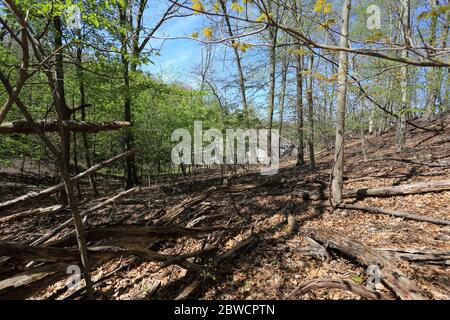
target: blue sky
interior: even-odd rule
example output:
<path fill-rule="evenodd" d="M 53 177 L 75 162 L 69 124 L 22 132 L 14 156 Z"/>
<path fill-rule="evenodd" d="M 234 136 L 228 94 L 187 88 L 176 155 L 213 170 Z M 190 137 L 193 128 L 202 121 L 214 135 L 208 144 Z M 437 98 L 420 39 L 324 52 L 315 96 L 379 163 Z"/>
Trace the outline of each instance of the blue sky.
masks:
<path fill-rule="evenodd" d="M 162 76 L 163 81 L 172 82 L 176 81 L 185 82 L 192 85 L 193 78 L 192 73 L 192 68 L 200 62 L 201 56 L 201 48 L 202 44 L 195 41 L 187 39 L 166 40 L 152 39 L 148 48 L 161 49 L 159 56 L 151 56 L 153 63 L 142 67 L 157 77 Z M 189 36 L 195 31 L 200 33 L 204 25 L 203 18 L 199 15 L 193 15 L 188 17 L 177 18 L 167 21 L 159 30 L 156 35 L 158 37 L 170 37 Z M 160 16 L 159 14 L 152 17 L 146 16 L 146 26 L 153 26 Z M 163 10 L 167 4 L 159 6 L 156 11 Z"/>

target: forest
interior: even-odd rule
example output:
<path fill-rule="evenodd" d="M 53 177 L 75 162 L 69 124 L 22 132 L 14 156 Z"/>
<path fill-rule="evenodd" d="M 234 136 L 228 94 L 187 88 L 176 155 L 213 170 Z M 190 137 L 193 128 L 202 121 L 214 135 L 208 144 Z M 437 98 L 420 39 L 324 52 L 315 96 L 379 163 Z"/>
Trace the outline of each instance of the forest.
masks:
<path fill-rule="evenodd" d="M 446 0 L 1 0 L 0 13 L 0 300 L 450 300 L 450 3 Z"/>

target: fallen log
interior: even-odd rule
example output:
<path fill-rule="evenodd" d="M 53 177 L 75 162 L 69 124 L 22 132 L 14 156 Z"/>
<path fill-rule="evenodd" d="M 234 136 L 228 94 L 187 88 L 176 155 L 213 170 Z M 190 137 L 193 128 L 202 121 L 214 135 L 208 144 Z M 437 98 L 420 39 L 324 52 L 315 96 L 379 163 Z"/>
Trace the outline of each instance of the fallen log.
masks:
<path fill-rule="evenodd" d="M 132 123 L 123 121 L 101 122 L 93 122 L 66 120 L 62 121 L 62 125 L 67 131 L 90 133 L 97 133 L 103 131 L 110 131 L 130 127 Z M 27 134 L 35 134 L 36 132 L 33 126 L 30 125 L 28 121 L 22 120 L 0 124 L 0 134 L 10 134 L 14 133 Z M 59 124 L 57 120 L 42 120 L 35 122 L 43 132 L 59 132 L 60 128 Z"/>
<path fill-rule="evenodd" d="M 310 244 L 299 249 L 298 250 L 299 253 L 304 256 L 308 256 L 323 261 L 327 261 L 331 260 L 331 256 L 324 246 L 318 243 L 313 239 L 307 236 L 305 236 L 305 241 L 306 239 L 309 243 Z"/>
<path fill-rule="evenodd" d="M 46 189 L 39 192 L 31 192 L 27 194 L 17 198 L 1 203 L 0 204 L 0 212 L 13 209 L 27 204 L 35 202 L 48 197 L 53 194 L 58 192 L 64 189 L 64 183 L 59 184 Z M 97 164 L 85 171 L 77 175 L 70 180 L 75 183 L 85 177 L 109 165 L 115 161 L 128 157 L 134 154 L 136 150 L 130 150 L 115 157 L 105 161 Z"/>
<path fill-rule="evenodd" d="M 380 248 L 375 250 L 382 253 L 391 258 L 398 259 L 411 262 L 422 263 L 437 265 L 446 266 L 450 266 L 450 250 L 442 250 L 420 249 L 413 249 L 391 248 Z"/>
<path fill-rule="evenodd" d="M 68 210 L 67 207 L 60 205 L 49 206 L 51 207 L 33 209 L 18 213 L 3 217 L 0 218 L 0 224 L 20 221 L 30 217 L 35 217 L 44 216 L 46 215 L 58 213 L 63 211 Z"/>
<path fill-rule="evenodd" d="M 442 168 L 450 167 L 450 163 L 448 162 L 422 162 L 411 159 L 392 157 L 387 157 L 383 158 L 378 158 L 365 160 L 362 162 L 370 162 L 387 161 L 391 161 L 402 162 L 412 164 L 429 167 L 431 168 L 436 167 L 444 167 Z"/>
<path fill-rule="evenodd" d="M 406 219 L 411 220 L 423 222 L 427 222 L 440 225 L 445 225 L 450 226 L 450 221 L 446 220 L 439 219 L 431 217 L 418 215 L 409 213 L 401 212 L 393 210 L 386 209 L 374 207 L 365 206 L 361 206 L 349 204 L 340 204 L 338 208 L 343 209 L 355 210 L 362 211 L 374 214 L 383 214 Z"/>
<path fill-rule="evenodd" d="M 403 185 L 387 187 L 367 188 L 361 189 L 347 190 L 343 192 L 343 198 L 354 198 L 377 197 L 382 197 L 401 196 L 406 195 L 428 193 L 433 192 L 450 191 L 450 180 L 443 180 L 439 181 L 425 182 Z"/>
<path fill-rule="evenodd" d="M 9 278 L 0 281 L 0 299 L 4 300 L 7 299 L 25 299 L 38 293 L 50 285 L 62 279 L 67 276 L 66 272 L 67 268 L 71 263 L 61 263 L 47 264 L 26 271 Z"/>
<path fill-rule="evenodd" d="M 417 288 L 415 284 L 408 279 L 393 263 L 391 259 L 370 247 L 350 238 L 333 231 L 321 229 L 322 230 L 310 230 L 308 233 L 309 236 L 320 243 L 325 245 L 329 248 L 337 250 L 345 255 L 357 260 L 360 263 L 368 267 L 371 266 L 379 266 L 380 270 L 381 281 L 401 299 L 408 300 L 421 300 L 426 299 L 425 295 Z"/>
<path fill-rule="evenodd" d="M 298 296 L 302 295 L 314 289 L 320 288 L 333 289 L 338 289 L 342 290 L 349 291 L 362 297 L 371 300 L 392 300 L 392 297 L 374 290 L 368 288 L 357 284 L 350 280 L 328 279 L 317 278 L 317 279 L 310 280 L 303 283 L 297 288 L 290 293 L 285 299 L 290 300 L 294 299 Z"/>

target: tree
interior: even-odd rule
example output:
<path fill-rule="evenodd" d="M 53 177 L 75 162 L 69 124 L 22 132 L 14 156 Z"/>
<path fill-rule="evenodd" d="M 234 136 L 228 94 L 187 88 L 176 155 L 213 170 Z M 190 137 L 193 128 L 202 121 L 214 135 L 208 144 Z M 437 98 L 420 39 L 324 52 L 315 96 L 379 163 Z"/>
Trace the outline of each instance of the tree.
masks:
<path fill-rule="evenodd" d="M 309 60 L 309 78 L 307 84 L 307 91 L 308 117 L 308 146 L 310 162 L 310 169 L 311 171 L 315 170 L 315 159 L 314 142 L 315 138 L 314 127 L 314 110 L 313 89 L 314 75 L 313 71 L 314 63 L 314 55 L 310 53 Z"/>
<path fill-rule="evenodd" d="M 335 206 L 342 202 L 342 198 L 344 163 L 345 133 L 345 117 L 347 98 L 347 89 L 348 85 L 347 76 L 349 59 L 348 61 L 348 53 L 345 51 L 341 51 L 339 55 L 338 83 L 336 103 L 336 130 L 335 153 L 335 160 L 332 178 L 332 204 Z M 349 48 L 349 42 L 348 38 L 349 32 L 349 24 L 351 8 L 351 0 L 344 0 L 342 11 L 342 21 L 340 37 L 340 47 L 345 48 Z"/>
<path fill-rule="evenodd" d="M 402 73 L 401 80 L 401 104 L 399 112 L 400 114 L 400 118 L 398 130 L 398 147 L 401 151 L 405 149 L 406 145 L 406 120 L 407 114 L 409 107 L 409 93 L 408 89 L 409 79 L 409 69 L 407 64 L 403 64 L 401 72 Z M 410 0 L 401 0 L 401 27 L 403 35 L 405 48 L 402 51 L 401 55 L 403 59 L 408 59 L 409 55 L 408 47 L 412 46 L 411 45 L 411 35 Z"/>

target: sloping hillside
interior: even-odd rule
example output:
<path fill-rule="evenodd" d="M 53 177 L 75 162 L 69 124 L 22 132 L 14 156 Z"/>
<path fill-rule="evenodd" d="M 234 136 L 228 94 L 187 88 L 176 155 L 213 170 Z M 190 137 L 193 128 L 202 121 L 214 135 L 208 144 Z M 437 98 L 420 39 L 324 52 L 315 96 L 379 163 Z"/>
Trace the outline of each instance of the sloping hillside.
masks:
<path fill-rule="evenodd" d="M 332 151 L 325 151 L 317 155 L 317 171 L 310 173 L 307 166 L 295 167 L 291 161 L 284 163 L 278 175 L 263 178 L 257 171 L 242 172 L 235 176 L 228 175 L 225 183 L 220 171 L 163 182 L 155 182 L 89 214 L 86 221 L 88 231 L 134 225 L 151 227 L 177 225 L 204 233 L 198 236 L 183 235 L 165 238 L 142 236 L 136 238 L 92 237 L 89 246 L 112 245 L 131 250 L 144 247 L 160 254 L 171 255 L 169 259 L 150 262 L 147 257 L 130 255 L 103 257 L 95 262 L 96 295 L 105 299 L 164 299 L 171 298 L 235 299 L 343 299 L 408 297 L 411 285 L 423 298 L 450 299 L 450 226 L 412 220 L 358 210 L 338 209 L 333 212 L 328 201 L 328 184 L 333 157 Z M 361 141 L 355 140 L 348 144 L 345 151 L 347 158 L 345 189 L 361 189 L 450 180 L 450 128 L 438 134 L 410 128 L 407 151 L 398 153 L 393 132 L 366 138 L 364 154 Z M 385 197 L 348 198 L 344 204 L 387 209 L 450 222 L 450 191 Z M 32 243 L 68 219 L 70 214 L 63 211 L 53 215 L 31 216 L 15 221 L 2 221 L 0 241 L 27 244 Z M 78 298 L 83 295 L 82 290 L 67 289 L 64 273 L 53 270 L 34 280 L 31 291 L 29 283 L 25 286 L 28 298 Z M 61 228 L 46 243 L 47 247 L 75 247 L 70 235 L 71 228 Z M 384 280 L 373 289 L 367 289 L 367 267 L 380 265 Z M 25 265 L 8 260 L 2 262 L 2 279 L 6 279 L 25 269 Z M 374 250 L 365 250 L 376 257 L 358 256 L 358 244 L 348 242 L 354 240 Z M 3 280 L 1 289 L 6 296 L 23 294 L 20 287 L 10 291 Z M 109 197 L 82 202 L 82 209 L 91 208 Z M 200 271 L 189 267 L 188 263 L 205 266 Z M 393 273 L 398 279 L 384 282 Z"/>

